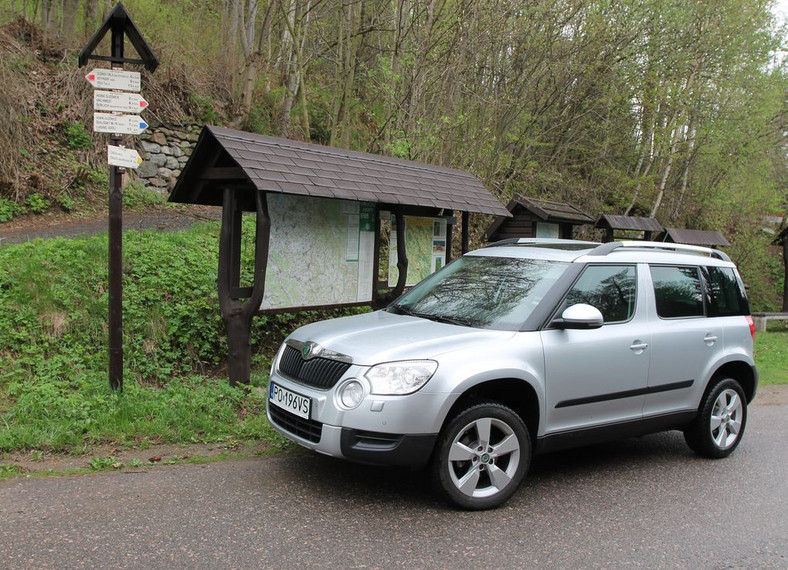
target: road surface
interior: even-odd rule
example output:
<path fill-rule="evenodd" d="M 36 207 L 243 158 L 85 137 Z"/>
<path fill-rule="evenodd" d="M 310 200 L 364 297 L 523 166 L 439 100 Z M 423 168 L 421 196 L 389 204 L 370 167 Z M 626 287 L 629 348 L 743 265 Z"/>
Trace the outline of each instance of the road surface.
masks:
<path fill-rule="evenodd" d="M 291 453 L 204 465 L 161 466 L 146 470 L 48 478 L 13 479 L 0 483 L 0 559 L 4 568 L 442 568 L 465 567 L 548 568 L 788 568 L 788 404 L 768 402 L 751 407 L 746 436 L 735 454 L 724 461 L 703 460 L 691 454 L 677 432 L 537 458 L 525 484 L 505 507 L 489 512 L 460 512 L 437 503 L 418 473 L 359 466 L 307 453 Z"/>

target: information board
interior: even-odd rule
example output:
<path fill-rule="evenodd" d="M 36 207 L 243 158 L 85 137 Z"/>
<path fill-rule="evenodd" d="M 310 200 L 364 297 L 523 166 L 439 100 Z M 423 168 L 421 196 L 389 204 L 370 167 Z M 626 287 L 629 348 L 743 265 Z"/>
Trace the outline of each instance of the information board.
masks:
<path fill-rule="evenodd" d="M 261 310 L 306 308 L 334 305 L 369 303 L 372 299 L 376 219 L 376 209 L 372 203 L 268 193 L 267 198 L 271 225 L 265 289 Z"/>
<path fill-rule="evenodd" d="M 446 242 L 447 228 L 446 219 L 440 218 L 404 216 L 405 226 L 405 239 L 408 262 L 408 272 L 406 282 L 406 287 L 414 285 L 442 267 L 446 262 Z M 389 242 L 389 286 L 395 286 L 398 280 L 397 253 L 396 217 L 392 217 L 392 227 Z"/>

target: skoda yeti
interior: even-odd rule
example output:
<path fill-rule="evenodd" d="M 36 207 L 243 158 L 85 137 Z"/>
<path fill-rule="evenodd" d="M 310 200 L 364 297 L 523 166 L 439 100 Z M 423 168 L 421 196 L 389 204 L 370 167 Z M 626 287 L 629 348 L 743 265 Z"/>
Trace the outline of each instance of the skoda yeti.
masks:
<path fill-rule="evenodd" d="M 267 399 L 268 418 L 276 430 L 301 445 L 332 456 L 371 464 L 425 467 L 443 499 L 465 509 L 484 509 L 498 506 L 510 498 L 525 477 L 533 454 L 667 430 L 682 430 L 689 446 L 700 455 L 723 459 L 735 449 L 744 435 L 748 405 L 755 396 L 758 377 L 753 358 L 754 327 L 742 281 L 728 255 L 711 249 L 650 242 L 614 242 L 605 244 L 560 240 L 519 240 L 500 242 L 461 257 L 417 285 L 383 310 L 311 324 L 294 331 L 285 341 L 273 362 Z"/>

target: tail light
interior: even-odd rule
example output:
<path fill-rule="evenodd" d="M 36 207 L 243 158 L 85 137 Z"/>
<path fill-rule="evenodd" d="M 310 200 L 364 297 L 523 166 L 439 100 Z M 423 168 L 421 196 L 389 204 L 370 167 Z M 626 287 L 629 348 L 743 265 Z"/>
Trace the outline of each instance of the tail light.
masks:
<path fill-rule="evenodd" d="M 747 314 L 746 318 L 750 329 L 750 333 L 754 342 L 755 342 L 756 334 L 756 329 L 754 320 L 752 316 Z"/>

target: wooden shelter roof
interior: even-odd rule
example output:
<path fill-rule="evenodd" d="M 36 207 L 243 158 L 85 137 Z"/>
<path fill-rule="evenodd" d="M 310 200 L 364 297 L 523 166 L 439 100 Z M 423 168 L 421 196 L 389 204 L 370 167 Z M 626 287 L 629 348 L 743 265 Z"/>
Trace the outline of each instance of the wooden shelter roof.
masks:
<path fill-rule="evenodd" d="M 725 247 L 730 246 L 729 241 L 725 238 L 721 232 L 712 230 L 678 229 L 674 228 L 666 228 L 664 241 L 669 237 L 673 243 L 714 247 Z"/>
<path fill-rule="evenodd" d="M 414 206 L 509 216 L 508 210 L 472 175 L 465 171 L 285 139 L 271 137 L 214 126 L 206 126 L 170 197 L 171 202 L 194 203 L 221 206 L 223 189 L 229 187 L 239 190 L 241 195 L 257 190 L 267 192 L 362 201 L 392 205 Z M 253 210 L 251 200 L 241 198 L 244 209 Z"/>
<path fill-rule="evenodd" d="M 651 218 L 606 214 L 601 216 L 594 227 L 618 230 L 628 230 L 641 231 L 662 232 L 664 229 L 655 218 Z"/>

